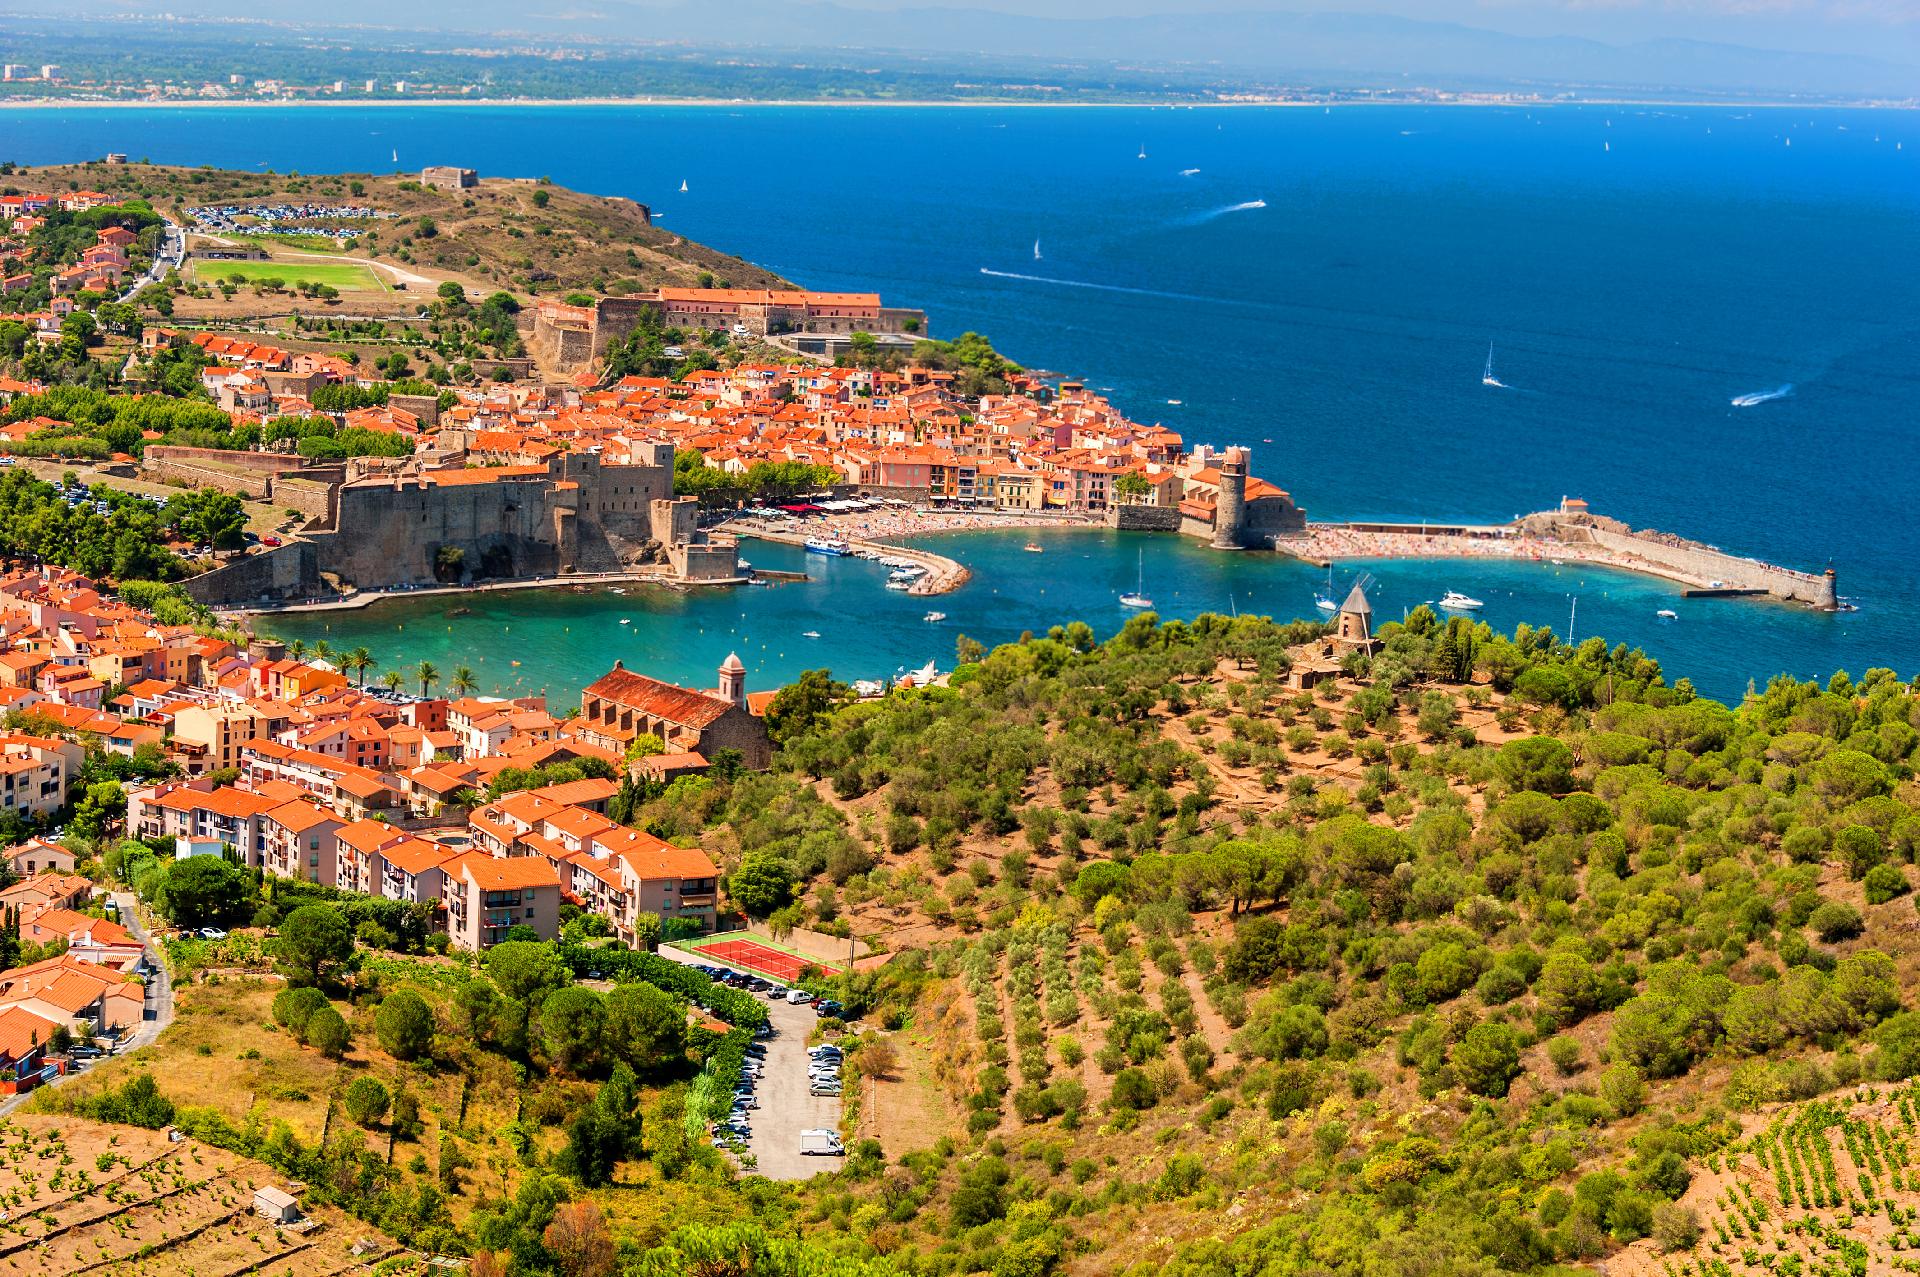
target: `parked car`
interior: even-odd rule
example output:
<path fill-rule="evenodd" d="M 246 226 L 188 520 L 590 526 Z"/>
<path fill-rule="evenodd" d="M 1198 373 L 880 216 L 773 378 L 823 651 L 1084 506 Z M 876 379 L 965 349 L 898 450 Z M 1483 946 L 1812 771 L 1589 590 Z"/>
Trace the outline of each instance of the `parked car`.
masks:
<path fill-rule="evenodd" d="M 202 927 L 198 933 L 200 938 L 208 940 L 216 940 L 226 938 L 228 933 L 224 930 L 212 927 Z"/>
<path fill-rule="evenodd" d="M 786 991 L 785 996 L 786 1001 L 793 1006 L 813 1002 L 814 996 L 803 989 L 797 988 L 791 988 Z"/>

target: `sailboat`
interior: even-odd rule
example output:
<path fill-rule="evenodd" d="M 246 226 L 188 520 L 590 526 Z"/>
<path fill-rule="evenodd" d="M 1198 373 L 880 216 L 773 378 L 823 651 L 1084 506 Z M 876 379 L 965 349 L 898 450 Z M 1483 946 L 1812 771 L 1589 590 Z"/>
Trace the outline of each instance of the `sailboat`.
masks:
<path fill-rule="evenodd" d="M 1153 606 L 1153 600 L 1144 593 L 1143 576 L 1143 550 L 1137 565 L 1136 591 L 1123 593 L 1119 597 L 1119 602 L 1123 607 L 1137 609 L 1147 609 Z"/>
<path fill-rule="evenodd" d="M 1137 158 L 1143 160 L 1147 158 L 1147 155 L 1144 143 L 1142 143 Z"/>
<path fill-rule="evenodd" d="M 1334 578 L 1333 565 L 1329 561 L 1328 568 L 1328 579 L 1326 591 L 1315 595 L 1315 605 L 1318 610 L 1330 614 L 1339 611 L 1339 606 L 1333 597 L 1334 589 Z"/>
<path fill-rule="evenodd" d="M 1482 380 L 1484 386 L 1496 388 L 1506 388 L 1504 383 L 1497 378 L 1494 370 L 1493 345 L 1490 343 Z"/>
<path fill-rule="evenodd" d="M 686 179 L 683 180 L 679 188 L 680 193 L 684 193 L 688 192 L 688 184 Z"/>
<path fill-rule="evenodd" d="M 1036 239 L 1033 246 L 1033 259 L 1037 261 L 1042 260 L 1040 241 Z"/>
<path fill-rule="evenodd" d="M 392 157 L 391 155 L 392 162 L 397 163 L 398 161 L 397 148 L 392 150 Z"/>

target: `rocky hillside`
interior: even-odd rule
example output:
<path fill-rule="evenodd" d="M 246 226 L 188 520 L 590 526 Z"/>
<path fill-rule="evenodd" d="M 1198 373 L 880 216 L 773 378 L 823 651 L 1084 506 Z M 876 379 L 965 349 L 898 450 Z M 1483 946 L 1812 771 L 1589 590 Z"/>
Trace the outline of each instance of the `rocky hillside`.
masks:
<path fill-rule="evenodd" d="M 363 205 L 395 216 L 391 219 L 335 222 L 331 226 L 355 232 L 370 226 L 347 254 L 420 271 L 433 278 L 457 278 L 474 286 L 550 295 L 572 291 L 637 291 L 663 285 L 693 286 L 707 279 L 745 287 L 773 286 L 785 282 L 770 272 L 648 224 L 642 207 L 628 199 L 579 193 L 539 180 L 483 176 L 479 187 L 451 192 L 422 187 L 417 173 L 312 175 L 241 172 L 132 163 L 120 166 L 95 162 L 15 171 L 0 180 L 0 187 L 25 191 L 97 190 L 123 198 L 142 198 L 180 221 L 189 207 L 294 203 Z"/>
<path fill-rule="evenodd" d="M 1810 1271 L 1890 1271 L 1909 1242 L 1901 1081 L 1920 1068 L 1910 865 L 1920 841 L 1916 691 L 1883 669 L 1823 686 L 1780 680 L 1738 709 L 1699 699 L 1636 651 L 1436 620 L 1423 609 L 1338 682 L 1290 691 L 1284 673 L 1313 629 L 1205 616 L 1192 627 L 1138 618 L 1105 645 L 1077 626 L 963 664 L 951 687 L 816 716 L 824 684 L 786 696 L 784 773 L 662 800 L 642 816 L 668 832 L 704 837 L 777 924 L 850 929 L 898 952 L 848 990 L 881 1039 L 879 1107 L 846 1174 L 808 1191 L 823 1244 L 890 1255 L 904 1271 L 1219 1273 L 1526 1271 L 1603 1260 L 1645 1272 Z M 918 1087 L 943 1096 L 940 1118 L 909 1102 Z"/>

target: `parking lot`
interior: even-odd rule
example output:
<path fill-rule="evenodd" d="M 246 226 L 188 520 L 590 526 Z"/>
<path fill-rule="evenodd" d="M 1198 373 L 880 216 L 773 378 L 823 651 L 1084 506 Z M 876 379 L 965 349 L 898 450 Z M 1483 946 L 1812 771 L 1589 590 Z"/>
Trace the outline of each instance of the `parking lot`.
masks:
<path fill-rule="evenodd" d="M 800 1151 L 800 1132 L 815 1129 L 838 1130 L 843 1106 L 840 1098 L 809 1095 L 807 1037 L 819 1019 L 811 1007 L 778 1003 L 769 1005 L 770 1018 L 779 1033 L 767 1043 L 766 1061 L 756 1092 L 761 1106 L 752 1112 L 752 1136 L 747 1147 L 757 1160 L 758 1171 L 771 1179 L 794 1180 L 840 1169 L 842 1157 L 803 1155 Z"/>
<path fill-rule="evenodd" d="M 765 1048 L 752 1096 L 759 1106 L 746 1111 L 751 1132 L 741 1151 L 754 1155 L 759 1173 L 773 1179 L 796 1180 L 839 1169 L 844 1159 L 834 1155 L 810 1155 L 801 1153 L 802 1131 L 838 1131 L 843 1106 L 839 1096 L 817 1096 L 810 1093 L 808 1037 L 821 1017 L 811 1005 L 789 1003 L 784 997 L 767 1001 L 770 1024 L 776 1031 L 775 1036 L 757 1042 Z M 695 954 L 664 945 L 659 954 L 690 966 L 703 966 Z M 843 1070 L 843 1084 L 852 1085 L 851 1075 Z"/>

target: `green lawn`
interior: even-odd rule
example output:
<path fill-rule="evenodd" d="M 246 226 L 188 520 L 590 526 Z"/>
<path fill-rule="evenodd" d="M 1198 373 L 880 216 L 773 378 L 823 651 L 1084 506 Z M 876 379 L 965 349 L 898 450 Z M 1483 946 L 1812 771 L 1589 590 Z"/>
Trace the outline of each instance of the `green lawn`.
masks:
<path fill-rule="evenodd" d="M 240 274 L 249 282 L 269 278 L 282 279 L 290 287 L 301 281 L 328 285 L 342 291 L 389 291 L 388 285 L 367 265 L 356 262 L 330 262 L 300 259 L 268 261 L 198 261 L 193 263 L 193 276 L 198 282 L 213 284 Z"/>

